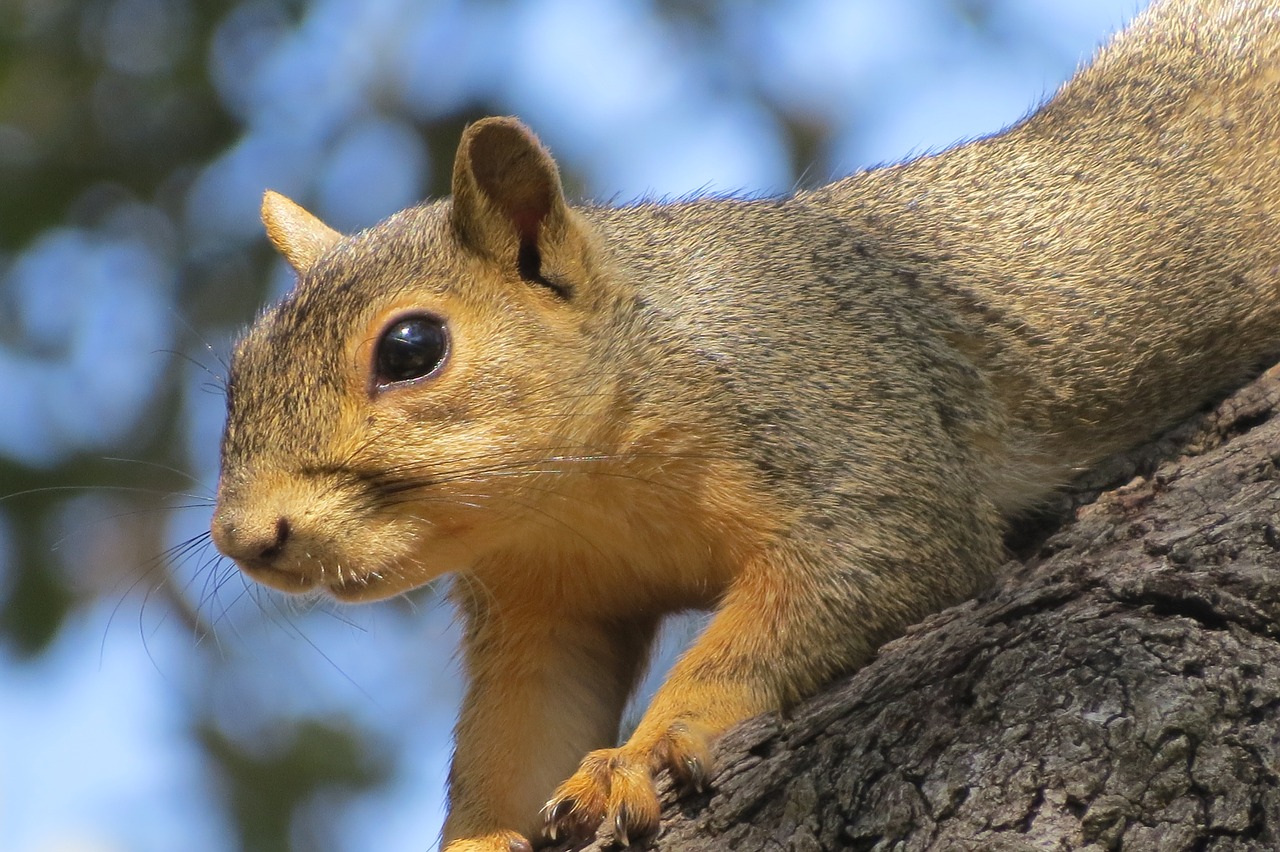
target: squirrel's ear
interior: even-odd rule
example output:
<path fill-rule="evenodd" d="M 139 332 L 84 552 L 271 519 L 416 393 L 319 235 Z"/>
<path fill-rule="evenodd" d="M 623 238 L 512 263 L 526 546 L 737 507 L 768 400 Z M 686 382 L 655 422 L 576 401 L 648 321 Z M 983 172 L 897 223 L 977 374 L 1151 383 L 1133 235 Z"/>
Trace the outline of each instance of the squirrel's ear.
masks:
<path fill-rule="evenodd" d="M 553 159 L 532 132 L 515 118 L 495 117 L 483 119 L 467 127 L 461 139 L 453 170 L 452 220 L 463 242 L 482 253 L 523 263 L 526 252 L 537 250 L 562 237 L 568 216 L 558 169 Z"/>
<path fill-rule="evenodd" d="M 261 209 L 261 217 L 270 242 L 300 276 L 321 256 L 340 239 L 341 235 L 300 206 L 281 194 L 269 190 L 264 193 Z"/>

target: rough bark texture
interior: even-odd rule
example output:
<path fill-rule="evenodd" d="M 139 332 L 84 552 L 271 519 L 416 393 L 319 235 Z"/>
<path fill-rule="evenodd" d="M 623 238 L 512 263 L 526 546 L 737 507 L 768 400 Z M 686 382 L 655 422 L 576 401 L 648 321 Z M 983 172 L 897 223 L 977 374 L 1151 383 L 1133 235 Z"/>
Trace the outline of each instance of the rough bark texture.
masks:
<path fill-rule="evenodd" d="M 1102 476 L 1150 471 L 1092 501 L 1075 495 L 1074 521 L 1032 548 L 1026 562 L 1011 562 L 992 594 L 940 613 L 884 648 L 872 664 L 786 716 L 759 717 L 730 732 L 719 744 L 712 792 L 678 797 L 665 788 L 663 828 L 651 847 L 661 850 L 1105 850 L 1205 850 L 1280 849 L 1280 536 L 1275 520 L 1280 485 L 1280 367 L 1234 395 L 1213 411 L 1138 452 L 1115 461 Z"/>

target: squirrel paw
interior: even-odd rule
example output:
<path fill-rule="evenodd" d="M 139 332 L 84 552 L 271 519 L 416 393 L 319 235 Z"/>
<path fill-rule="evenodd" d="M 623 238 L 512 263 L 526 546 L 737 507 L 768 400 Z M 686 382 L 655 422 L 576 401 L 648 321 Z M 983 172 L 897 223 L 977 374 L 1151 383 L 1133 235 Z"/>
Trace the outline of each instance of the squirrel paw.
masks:
<path fill-rule="evenodd" d="M 513 832 L 503 831 L 478 837 L 458 839 L 448 842 L 444 847 L 443 852 L 532 852 L 532 845 L 529 840 Z"/>
<path fill-rule="evenodd" d="M 568 838 L 578 841 L 590 840 L 602 823 L 607 823 L 615 843 L 628 847 L 631 841 L 648 837 L 657 832 L 660 810 L 653 775 L 666 769 L 682 792 L 705 789 L 710 766 L 710 738 L 681 722 L 669 727 L 667 732 L 650 745 L 637 745 L 634 739 L 622 747 L 593 751 L 586 756 L 573 776 L 561 784 L 543 810 L 546 836 L 552 840 Z"/>

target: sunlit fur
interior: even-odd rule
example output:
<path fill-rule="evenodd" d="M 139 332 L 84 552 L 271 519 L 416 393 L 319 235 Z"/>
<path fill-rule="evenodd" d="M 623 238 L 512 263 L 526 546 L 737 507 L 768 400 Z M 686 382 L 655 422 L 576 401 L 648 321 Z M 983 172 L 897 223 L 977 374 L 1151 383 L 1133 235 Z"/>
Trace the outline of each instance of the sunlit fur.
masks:
<path fill-rule="evenodd" d="M 705 782 L 710 741 L 741 718 L 786 706 L 866 661 L 878 644 L 929 612 L 979 591 L 1000 563 L 1003 523 L 1083 468 L 1188 414 L 1277 352 L 1280 156 L 1280 21 L 1266 2 L 1159 2 L 1038 114 L 1000 136 L 782 200 L 708 200 L 611 209 L 567 206 L 555 162 L 515 119 L 489 119 L 468 127 L 460 143 L 451 199 L 405 211 L 365 233 L 343 238 L 291 203 L 269 195 L 263 213 L 272 241 L 299 271 L 298 287 L 245 335 L 233 356 L 214 541 L 252 577 L 286 591 L 323 590 L 343 600 L 375 600 L 454 572 L 470 686 L 458 726 L 445 837 L 448 852 L 504 852 L 539 834 L 543 803 L 548 834 L 590 835 L 601 823 L 623 840 L 653 830 L 658 815 L 651 774 L 666 769 L 687 786 Z M 676 666 L 627 743 L 615 747 L 619 716 L 663 614 L 690 606 L 717 610 L 705 633 Z M 382 329 L 405 310 L 431 312 L 447 321 L 451 350 L 443 370 L 421 380 L 380 387 L 372 378 L 372 351 Z"/>

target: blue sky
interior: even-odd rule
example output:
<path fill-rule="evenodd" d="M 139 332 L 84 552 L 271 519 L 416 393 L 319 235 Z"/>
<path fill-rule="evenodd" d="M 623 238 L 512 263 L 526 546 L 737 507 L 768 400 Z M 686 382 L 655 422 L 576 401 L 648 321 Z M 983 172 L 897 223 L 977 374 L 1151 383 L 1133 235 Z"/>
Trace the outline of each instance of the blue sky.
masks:
<path fill-rule="evenodd" d="M 70 449 L 129 455 L 164 363 L 156 351 L 178 346 L 206 365 L 211 355 L 171 320 L 183 307 L 175 284 L 184 255 L 259 246 L 258 200 L 267 186 L 298 197 L 340 229 L 361 228 L 420 199 L 432 163 L 413 122 L 451 112 L 479 96 L 525 118 L 600 199 L 681 196 L 698 192 L 785 193 L 793 182 L 779 126 L 761 104 L 762 92 L 838 129 L 817 174 L 833 176 L 998 130 L 1021 117 L 1136 10 L 1135 0 L 999 0 L 991 4 L 995 36 L 979 34 L 933 0 L 818 0 L 730 5 L 716 37 L 663 25 L 640 0 L 554 0 L 499 3 L 316 0 L 296 27 L 264 1 L 232 5 L 207 53 L 207 69 L 223 103 L 244 123 L 239 141 L 196 173 L 181 220 L 172 220 L 144 200 L 122 206 L 105 225 L 49 231 L 16 257 L 2 280 L 24 330 L 69 342 L 52 356 L 0 350 L 0 454 L 36 466 Z M 246 741 L 268 742 L 290 718 L 352 716 L 380 731 L 398 770 L 392 786 L 357 800 L 316 803 L 339 810 L 337 849 L 419 850 L 431 847 L 439 831 L 450 728 L 461 692 L 453 657 L 457 631 L 447 607 L 429 600 L 414 607 L 378 605 L 350 610 L 290 601 L 250 588 L 232 571 L 177 565 L 176 582 L 218 622 L 216 638 L 198 642 L 151 590 L 159 571 L 134 585 L 132 575 L 103 566 L 144 561 L 164 542 L 134 540 L 130 519 L 111 520 L 111 503 L 91 496 L 66 504 L 60 559 L 85 601 L 49 652 L 35 663 L 17 661 L 0 645 L 0 848 L 17 852 L 198 852 L 231 848 L 232 838 L 217 807 L 218 786 L 186 729 L 193 706 L 210 706 Z M 135 74 L 166 67 L 169 35 L 180 33 L 185 0 L 115 0 L 101 32 L 110 61 Z M 222 399 L 204 388 L 209 377 L 193 365 L 182 400 L 193 495 L 208 497 L 215 481 Z M 161 536 L 173 544 L 205 528 L 208 509 L 173 511 Z M 225 350 L 229 329 L 212 329 L 214 348 Z"/>

